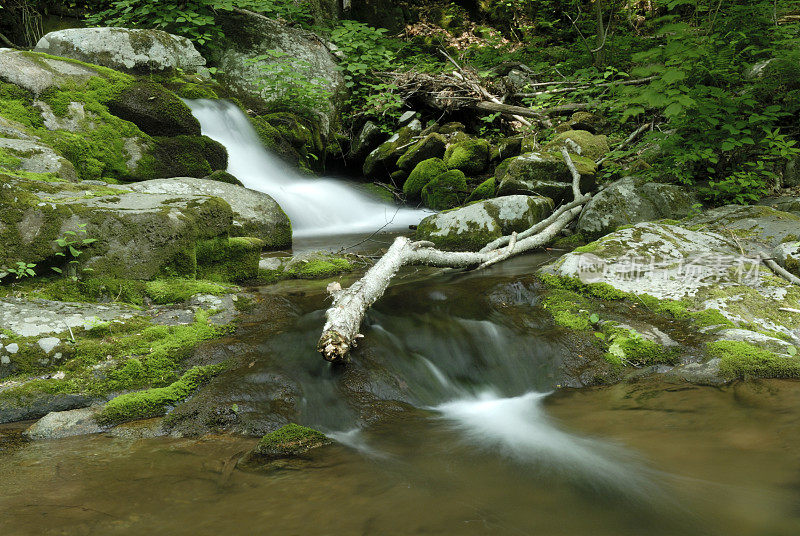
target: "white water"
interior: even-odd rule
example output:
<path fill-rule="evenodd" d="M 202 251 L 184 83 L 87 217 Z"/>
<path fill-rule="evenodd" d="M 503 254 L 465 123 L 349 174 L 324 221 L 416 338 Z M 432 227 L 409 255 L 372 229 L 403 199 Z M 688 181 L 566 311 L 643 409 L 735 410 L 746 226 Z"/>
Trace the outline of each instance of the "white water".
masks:
<path fill-rule="evenodd" d="M 431 409 L 439 412 L 441 418 L 451 423 L 464 434 L 466 440 L 481 448 L 498 452 L 519 462 L 535 465 L 542 469 L 553 471 L 569 477 L 579 477 L 594 486 L 614 489 L 629 495 L 639 497 L 655 495 L 657 489 L 646 475 L 651 472 L 645 467 L 629 452 L 616 445 L 574 435 L 560 429 L 550 421 L 541 404 L 548 393 L 530 392 L 520 396 L 503 398 L 490 390 L 476 396 L 466 397 L 439 405 Z"/>
<path fill-rule="evenodd" d="M 343 181 L 327 178 L 311 178 L 301 175 L 263 148 L 257 134 L 247 118 L 236 106 L 227 101 L 202 99 L 186 101 L 201 125 L 202 133 L 224 145 L 228 151 L 229 159 L 228 172 L 234 175 L 248 188 L 266 193 L 273 197 L 288 215 L 292 223 L 294 237 L 323 236 L 372 232 L 379 230 L 403 230 L 418 223 L 431 212 L 422 210 L 401 208 L 383 203 Z"/>

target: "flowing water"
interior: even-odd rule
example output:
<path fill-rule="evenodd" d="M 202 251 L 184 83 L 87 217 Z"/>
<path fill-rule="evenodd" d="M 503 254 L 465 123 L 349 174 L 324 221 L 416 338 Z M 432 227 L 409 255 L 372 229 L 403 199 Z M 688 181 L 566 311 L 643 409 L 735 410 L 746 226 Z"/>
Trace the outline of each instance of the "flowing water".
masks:
<path fill-rule="evenodd" d="M 152 437 L 160 422 L 122 426 L 113 434 L 26 443 L 19 435 L 27 423 L 0 426 L 0 533 L 4 535 L 226 534 L 435 535 L 794 535 L 800 533 L 800 390 L 798 382 L 743 383 L 722 388 L 665 383 L 654 377 L 604 388 L 563 389 L 580 383 L 583 348 L 567 333 L 554 327 L 540 305 L 540 291 L 531 275 L 549 256 L 542 254 L 518 257 L 479 273 L 439 272 L 406 268 L 366 317 L 363 343 L 346 368 L 325 364 L 314 350 L 328 302 L 323 282 L 286 281 L 260 289 L 257 304 L 230 338 L 202 346 L 200 354 L 230 358 L 234 365 L 171 414 L 173 437 Z M 256 150 L 246 119 L 226 105 L 195 101 L 193 107 L 208 134 L 225 143 L 231 154 L 231 169 L 244 183 L 273 194 L 290 213 L 319 202 L 363 207 L 365 211 L 387 210 L 339 183 L 293 176 Z M 256 443 L 255 438 L 290 420 L 323 430 L 337 441 L 293 465 L 261 471 L 238 469 L 235 462 Z M 362 225 L 384 225 L 384 215 L 338 212 L 334 223 L 299 218 L 301 230 L 352 230 Z M 229 431 L 223 435 L 202 434 L 210 427 Z"/>
<path fill-rule="evenodd" d="M 355 185 L 331 178 L 314 178 L 303 176 L 264 149 L 257 134 L 247 118 L 237 106 L 225 100 L 203 100 L 186 101 L 202 126 L 202 133 L 223 144 L 229 152 L 229 162 L 228 171 L 239 179 L 246 187 L 267 193 L 273 197 L 290 217 L 295 238 L 371 232 L 381 228 L 388 230 L 401 230 L 418 223 L 431 211 L 403 208 L 383 203 L 358 189 Z"/>

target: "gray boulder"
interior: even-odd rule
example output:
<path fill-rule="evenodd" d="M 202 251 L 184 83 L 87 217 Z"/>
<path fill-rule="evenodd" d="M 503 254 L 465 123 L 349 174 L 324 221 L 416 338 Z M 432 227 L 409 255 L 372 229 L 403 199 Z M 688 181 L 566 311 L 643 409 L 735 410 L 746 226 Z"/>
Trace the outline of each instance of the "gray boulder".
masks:
<path fill-rule="evenodd" d="M 431 241 L 439 248 L 458 251 L 477 251 L 488 243 L 502 236 L 523 231 L 550 215 L 553 210 L 553 201 L 547 197 L 515 195 L 496 198 L 472 204 L 465 207 L 432 215 L 424 219 L 419 225 L 415 235 L 417 239 Z"/>
<path fill-rule="evenodd" d="M 189 39 L 158 30 L 109 27 L 99 28 L 75 28 L 50 32 L 40 39 L 36 46 L 35 51 L 74 59 L 138 75 L 153 74 L 167 74 L 180 70 L 186 73 L 208 76 L 205 59 L 201 56 Z"/>
<path fill-rule="evenodd" d="M 225 200 L 230 206 L 233 212 L 233 225 L 230 232 L 236 236 L 249 236 L 262 239 L 268 249 L 277 249 L 291 246 L 291 224 L 289 218 L 274 199 L 267 194 L 236 185 L 205 179 L 178 177 L 180 178 L 160 179 L 141 182 L 127 186 L 132 190 L 145 193 L 170 195 L 174 197 L 195 196 L 214 196 Z"/>
<path fill-rule="evenodd" d="M 545 152 L 529 152 L 511 160 L 507 167 L 503 167 L 502 179 L 498 187 L 498 196 L 519 194 L 528 195 L 540 195 L 551 197 L 556 204 L 572 199 L 572 177 L 570 171 L 561 155 Z M 595 186 L 596 164 L 590 159 L 573 154 L 571 157 L 581 177 L 580 186 L 582 192 L 587 193 L 593 190 Z"/>
<path fill-rule="evenodd" d="M 800 216 L 800 197 L 782 196 L 781 197 L 765 198 L 759 201 L 756 205 L 764 206 L 768 206 L 781 211 L 793 213 Z"/>
<path fill-rule="evenodd" d="M 619 226 L 662 219 L 680 219 L 689 215 L 691 208 L 697 201 L 694 195 L 681 186 L 650 182 L 640 179 L 628 177 L 612 183 L 591 199 L 584 209 L 577 224 L 577 230 L 587 238 L 594 239 L 614 231 Z"/>
<path fill-rule="evenodd" d="M 51 183 L 0 174 L 0 204 L 5 224 L 0 232 L 0 272 L 6 273 L 19 262 L 33 263 L 58 262 L 56 255 L 62 249 L 54 242 L 68 231 L 77 231 L 85 223 L 86 236 L 97 241 L 81 248 L 81 267 L 93 269 L 93 274 L 136 279 L 149 279 L 162 273 L 194 277 L 197 269 L 196 247 L 199 240 L 228 237 L 233 217 L 230 206 L 220 198 L 199 195 L 149 194 L 114 188 L 94 183 Z"/>
<path fill-rule="evenodd" d="M 98 433 L 102 430 L 94 419 L 100 408 L 95 406 L 64 411 L 50 412 L 28 428 L 24 433 L 28 438 L 35 440 L 54 439 Z"/>
<path fill-rule="evenodd" d="M 249 106 L 265 111 L 285 96 L 262 88 L 263 72 L 252 60 L 273 50 L 286 54 L 285 59 L 277 59 L 273 61 L 291 61 L 309 82 L 315 82 L 330 92 L 330 97 L 316 106 L 312 111 L 318 117 L 321 135 L 326 138 L 330 131 L 331 124 L 335 122 L 344 89 L 344 80 L 332 55 L 321 38 L 312 33 L 283 25 L 275 20 L 245 16 L 237 13 L 227 13 L 218 15 L 218 23 L 229 41 L 223 46 L 218 61 L 219 73 L 216 78 Z"/>

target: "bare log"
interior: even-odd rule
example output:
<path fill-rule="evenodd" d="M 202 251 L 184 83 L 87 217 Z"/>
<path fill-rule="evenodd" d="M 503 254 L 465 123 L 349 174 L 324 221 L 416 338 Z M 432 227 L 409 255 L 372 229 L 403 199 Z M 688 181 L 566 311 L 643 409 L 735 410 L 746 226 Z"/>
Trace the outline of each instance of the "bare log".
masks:
<path fill-rule="evenodd" d="M 775 274 L 783 278 L 791 283 L 796 285 L 800 285 L 800 278 L 789 272 L 782 267 L 773 260 L 771 259 L 765 259 L 764 262 Z"/>
<path fill-rule="evenodd" d="M 389 249 L 373 267 L 369 269 L 361 279 L 345 290 L 337 283 L 331 283 L 327 288 L 334 302 L 326 313 L 326 320 L 317 348 L 327 362 L 343 362 L 362 336 L 360 327 L 367 310 L 383 295 L 391 280 L 404 265 L 423 265 L 452 268 L 484 268 L 524 252 L 544 246 L 553 240 L 580 213 L 581 207 L 592 197 L 582 195 L 579 188 L 580 176 L 566 149 L 562 149 L 562 154 L 573 176 L 573 191 L 576 199 L 571 203 L 562 207 L 548 218 L 520 234 L 516 233 L 493 242 L 479 252 L 453 252 L 436 249 L 433 243 L 425 241 L 412 242 L 408 237 L 398 237 Z"/>

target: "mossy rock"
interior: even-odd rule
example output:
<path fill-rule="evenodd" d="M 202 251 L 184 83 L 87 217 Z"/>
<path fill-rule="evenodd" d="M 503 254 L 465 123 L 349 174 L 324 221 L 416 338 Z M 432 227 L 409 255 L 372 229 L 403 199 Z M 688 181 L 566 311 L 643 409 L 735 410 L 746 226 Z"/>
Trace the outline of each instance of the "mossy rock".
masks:
<path fill-rule="evenodd" d="M 297 279 L 325 279 L 349 272 L 353 270 L 353 266 L 350 261 L 345 257 L 340 257 L 326 253 L 309 253 L 296 256 L 284 267 L 284 276 Z"/>
<path fill-rule="evenodd" d="M 417 121 L 413 121 L 410 125 L 403 127 L 385 142 L 380 145 L 366 156 L 362 169 L 366 178 L 381 178 L 389 176 L 397 167 L 398 160 L 403 154 L 404 148 L 412 141 L 415 136 L 421 132 L 421 124 Z"/>
<path fill-rule="evenodd" d="M 572 175 L 562 155 L 545 152 L 532 152 L 516 157 L 509 163 L 498 189 L 499 195 L 510 195 L 514 193 L 523 193 L 543 195 L 553 198 L 557 203 L 572 197 L 571 191 Z M 580 188 L 582 193 L 588 193 L 594 190 L 597 167 L 594 161 L 582 156 L 571 154 L 570 156 L 581 177 Z M 512 190 L 507 186 L 512 184 L 526 184 L 534 186 L 523 191 Z M 563 191 L 560 195 L 557 190 Z M 559 183 L 565 185 L 559 187 Z"/>
<path fill-rule="evenodd" d="M 432 158 L 440 158 L 444 155 L 447 143 L 446 138 L 440 134 L 435 133 L 431 133 L 413 145 L 398 159 L 397 166 L 402 170 L 409 172 L 413 170 L 420 162 Z"/>
<path fill-rule="evenodd" d="M 408 199 L 415 200 L 420 198 L 423 187 L 440 175 L 448 171 L 446 164 L 439 158 L 430 158 L 419 163 L 411 172 L 409 176 L 403 185 L 403 192 Z"/>
<path fill-rule="evenodd" d="M 292 423 L 290 423 L 262 437 L 258 444 L 248 457 L 265 460 L 297 457 L 306 454 L 309 450 L 331 444 L 331 440 L 321 432 Z"/>
<path fill-rule="evenodd" d="M 324 163 L 325 149 L 318 129 L 313 123 L 294 114 L 286 112 L 281 112 L 255 117 L 250 119 L 264 146 L 276 153 L 285 161 L 290 164 L 304 169 L 320 169 Z"/>
<path fill-rule="evenodd" d="M 574 142 L 580 149 L 579 154 L 594 161 L 598 160 L 610 151 L 606 135 L 595 135 L 587 131 L 579 130 L 570 130 L 561 133 L 543 147 L 544 151 L 556 153 L 560 154 L 561 148 L 566 147 L 569 152 L 577 152 L 575 149 L 567 140 Z"/>
<path fill-rule="evenodd" d="M 519 137 L 511 137 L 500 140 L 495 144 L 491 146 L 489 157 L 491 163 L 500 163 L 511 157 L 518 156 L 522 150 L 522 144 L 523 138 L 518 136 Z"/>
<path fill-rule="evenodd" d="M 449 168 L 460 170 L 471 175 L 479 174 L 485 171 L 488 165 L 490 145 L 488 141 L 481 139 L 470 139 L 452 144 L 448 147 L 443 160 Z"/>
<path fill-rule="evenodd" d="M 153 144 L 147 155 L 143 157 L 134 173 L 133 179 L 140 180 L 175 177 L 204 177 L 217 170 L 224 170 L 227 166 L 227 150 L 218 142 L 206 136 L 195 136 L 182 135 L 171 137 L 153 137 Z"/>
<path fill-rule="evenodd" d="M 215 281 L 234 282 L 257 278 L 258 272 L 258 267 L 264 242 L 258 238 L 248 237 L 233 237 L 229 238 L 218 238 L 197 242 L 197 273 L 200 278 Z"/>
<path fill-rule="evenodd" d="M 459 170 L 451 170 L 439 175 L 429 182 L 422 188 L 421 195 L 424 204 L 428 207 L 434 210 L 444 210 L 458 206 L 463 203 L 469 190 L 468 190 L 466 177 L 463 171 Z"/>
<path fill-rule="evenodd" d="M 551 214 L 553 209 L 553 203 L 549 198 L 526 196 L 507 196 L 474 203 L 458 209 L 445 211 L 425 218 L 419 224 L 415 234 L 415 238 L 432 242 L 439 248 L 458 251 L 477 251 L 490 242 L 502 236 L 525 230 Z"/>
<path fill-rule="evenodd" d="M 495 178 L 491 177 L 476 187 L 466 200 L 467 203 L 493 198 L 496 190 Z"/>
<path fill-rule="evenodd" d="M 570 120 L 560 124 L 556 128 L 556 132 L 560 133 L 572 130 L 580 130 L 587 131 L 593 134 L 599 134 L 608 128 L 609 122 L 604 118 L 594 113 L 582 111 L 578 111 L 571 116 Z"/>
<path fill-rule="evenodd" d="M 173 93 L 157 83 L 144 80 L 139 80 L 122 91 L 107 103 L 110 112 L 120 118 L 134 123 L 144 132 L 152 136 L 200 135 L 201 131 L 199 123 L 185 103 Z"/>

